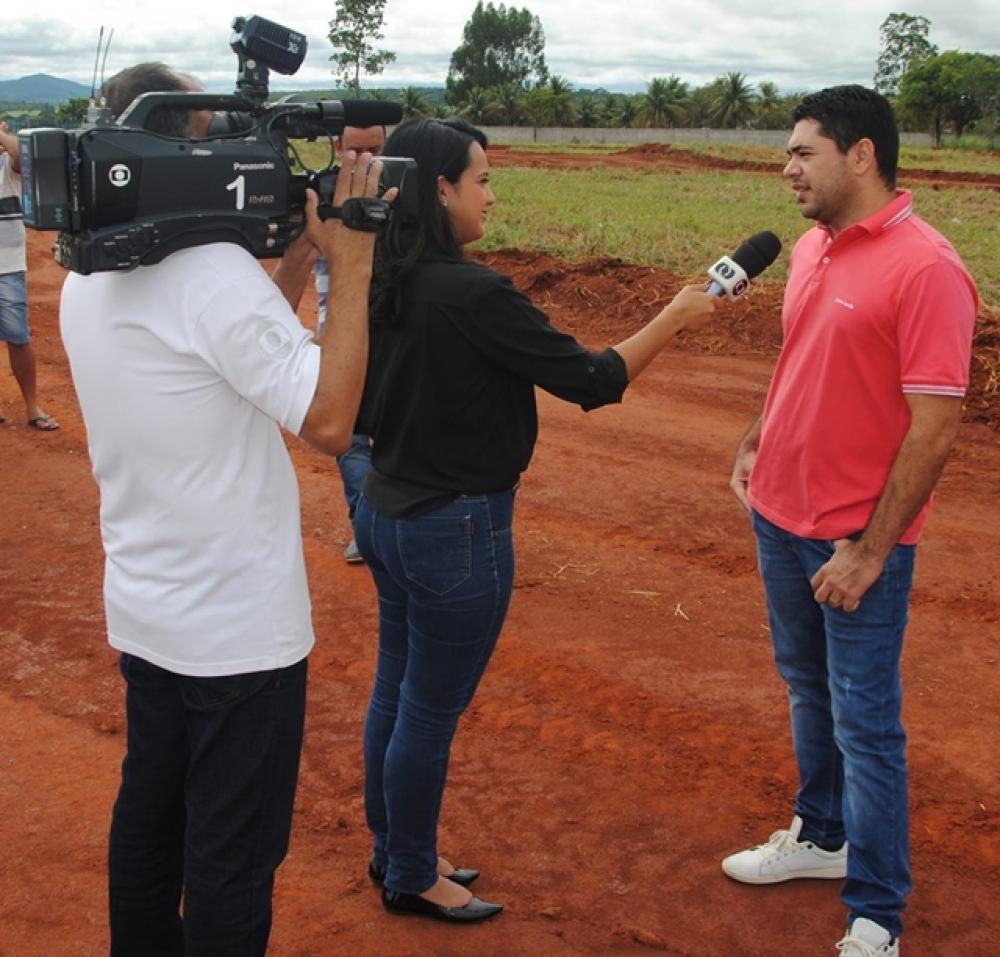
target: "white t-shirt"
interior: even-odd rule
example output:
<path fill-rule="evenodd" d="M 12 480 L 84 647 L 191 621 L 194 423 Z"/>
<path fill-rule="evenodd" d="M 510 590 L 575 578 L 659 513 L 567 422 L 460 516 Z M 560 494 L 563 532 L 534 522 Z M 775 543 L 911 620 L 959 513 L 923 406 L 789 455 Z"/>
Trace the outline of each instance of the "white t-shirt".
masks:
<path fill-rule="evenodd" d="M 277 422 L 297 435 L 314 394 L 319 375 L 320 350 L 258 261 L 236 244 L 219 243 L 177 251 L 158 264 L 129 271 L 67 276 L 61 297 L 61 330 L 87 430 L 91 460 L 101 495 L 101 528 L 106 556 L 105 599 L 110 645 L 177 673 L 195 676 L 233 674 L 284 667 L 304 658 L 314 641 L 302 545 L 297 481 Z"/>
<path fill-rule="evenodd" d="M 9 155 L 5 152 L 0 152 L 0 275 L 26 271 L 25 232 L 21 203 L 21 176 L 12 169 Z"/>

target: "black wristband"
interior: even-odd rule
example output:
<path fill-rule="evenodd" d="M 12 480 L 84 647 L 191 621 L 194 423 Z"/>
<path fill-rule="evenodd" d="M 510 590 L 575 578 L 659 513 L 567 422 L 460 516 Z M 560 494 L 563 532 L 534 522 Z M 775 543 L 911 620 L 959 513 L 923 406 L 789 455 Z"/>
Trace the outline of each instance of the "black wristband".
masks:
<path fill-rule="evenodd" d="M 318 209 L 319 218 L 324 221 L 331 218 L 339 218 L 345 227 L 355 230 L 370 232 L 376 231 L 388 222 L 390 214 L 390 205 L 383 200 L 373 197 L 356 197 L 346 200 L 340 208 L 327 204 L 321 204 Z"/>

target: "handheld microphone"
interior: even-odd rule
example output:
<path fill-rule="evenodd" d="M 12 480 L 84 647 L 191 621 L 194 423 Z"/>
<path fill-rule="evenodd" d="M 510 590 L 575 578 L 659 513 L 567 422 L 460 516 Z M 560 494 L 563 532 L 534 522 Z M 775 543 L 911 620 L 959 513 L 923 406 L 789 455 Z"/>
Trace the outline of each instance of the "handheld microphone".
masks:
<path fill-rule="evenodd" d="M 774 262 L 781 250 L 781 241 L 773 232 L 763 231 L 753 236 L 743 243 L 730 257 L 724 256 L 708 270 L 711 280 L 708 291 L 709 295 L 717 296 L 725 294 L 730 300 L 734 300 L 744 293 L 749 286 L 749 282 Z"/>

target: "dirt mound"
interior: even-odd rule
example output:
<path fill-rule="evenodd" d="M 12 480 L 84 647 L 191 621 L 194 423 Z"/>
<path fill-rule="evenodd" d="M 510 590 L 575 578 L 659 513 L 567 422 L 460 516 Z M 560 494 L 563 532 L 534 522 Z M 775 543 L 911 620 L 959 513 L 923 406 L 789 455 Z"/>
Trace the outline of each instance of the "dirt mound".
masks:
<path fill-rule="evenodd" d="M 668 302 L 685 282 L 698 281 L 699 277 L 681 278 L 651 267 L 630 265 L 615 258 L 596 258 L 572 264 L 545 255 L 516 250 L 501 250 L 478 257 L 492 267 L 506 274 L 562 327 L 587 340 L 612 340 L 634 332 Z M 677 349 L 711 353 L 758 352 L 774 356 L 781 345 L 780 315 L 783 291 L 778 283 L 756 282 L 742 298 L 727 307 L 727 318 L 704 333 L 679 339 Z M 982 422 L 1000 431 L 1000 312 L 984 308 L 977 322 L 970 385 L 965 408 L 965 420 Z"/>

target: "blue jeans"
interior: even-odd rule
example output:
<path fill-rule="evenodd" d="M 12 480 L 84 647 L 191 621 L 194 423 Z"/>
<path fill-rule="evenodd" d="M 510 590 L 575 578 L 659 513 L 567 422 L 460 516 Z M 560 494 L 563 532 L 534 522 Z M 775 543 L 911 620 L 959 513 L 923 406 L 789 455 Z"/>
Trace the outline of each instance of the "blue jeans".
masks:
<path fill-rule="evenodd" d="M 352 442 L 349 450 L 336 458 L 343 482 L 345 498 L 348 506 L 349 518 L 352 524 L 365 479 L 371 466 L 371 449 L 368 435 L 357 433 L 352 436 Z M 315 287 L 317 292 L 318 308 L 317 335 L 321 333 L 326 321 L 329 284 L 329 266 L 326 259 L 320 257 L 313 266 Z"/>
<path fill-rule="evenodd" d="M 351 447 L 336 459 L 343 481 L 344 493 L 349 512 L 349 519 L 353 523 L 357 507 L 361 497 L 364 482 L 371 467 L 371 448 L 368 434 L 353 434 Z"/>
<path fill-rule="evenodd" d="M 380 628 L 376 673 L 364 733 L 366 818 L 373 837 L 375 863 L 387 867 L 386 888 L 416 895 L 427 890 L 437 881 L 437 829 L 452 739 L 459 719 L 468 706 L 491 657 L 507 612 L 513 584 L 514 562 L 512 536 L 513 492 L 462 496 L 416 519 L 395 519 L 377 512 L 363 496 L 354 521 L 358 546 L 373 575 L 378 592 Z"/>
<path fill-rule="evenodd" d="M 26 345 L 30 340 L 27 316 L 27 296 L 26 273 L 22 272 L 0 274 L 0 340 L 15 345 Z"/>
<path fill-rule="evenodd" d="M 901 914 L 910 888 L 906 740 L 901 721 L 900 660 L 914 566 L 914 546 L 897 545 L 888 557 L 881 575 L 864 596 L 857 611 L 850 613 L 815 602 L 810 579 L 835 551 L 831 541 L 802 538 L 782 530 L 755 512 L 753 521 L 777 667 L 789 690 L 792 733 L 800 780 L 794 811 L 803 819 L 801 838 L 830 848 L 849 841 L 847 876 L 842 895 L 851 915 L 875 921 L 896 937 L 901 931 Z"/>
<path fill-rule="evenodd" d="M 287 851 L 303 730 L 307 660 L 283 669 L 224 677 L 200 678 L 177 675 L 129 654 L 122 654 L 120 668 L 126 680 L 127 751 L 122 768 L 122 780 L 112 819 L 109 847 L 109 886 L 111 957 L 261 957 L 266 951 L 271 923 L 271 902 L 274 874 Z M 183 920 L 178 913 L 183 895 Z"/>

